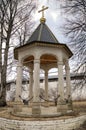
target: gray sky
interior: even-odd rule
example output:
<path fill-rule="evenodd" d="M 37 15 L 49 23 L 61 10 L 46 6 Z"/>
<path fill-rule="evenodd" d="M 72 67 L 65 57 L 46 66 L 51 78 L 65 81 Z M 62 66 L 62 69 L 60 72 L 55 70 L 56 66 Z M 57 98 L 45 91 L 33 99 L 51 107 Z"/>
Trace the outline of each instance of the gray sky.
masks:
<path fill-rule="evenodd" d="M 51 2 L 48 2 L 48 0 L 43 0 L 39 0 L 38 4 L 38 8 L 35 13 L 35 14 L 34 18 L 37 23 L 37 26 L 39 24 L 39 20 L 41 16 L 41 13 L 38 13 L 38 10 L 40 10 L 43 5 L 46 6 L 50 7 L 47 9 L 49 10 L 46 10 L 44 14 L 45 14 L 46 22 L 46 23 L 52 31 L 58 40 L 59 42 L 63 43 L 67 42 L 67 38 L 65 38 L 61 32 L 62 29 L 61 28 L 63 21 L 63 17 L 61 13 L 60 6 L 59 2 L 56 2 L 56 0 L 52 1 L 54 0 L 49 0 Z"/>

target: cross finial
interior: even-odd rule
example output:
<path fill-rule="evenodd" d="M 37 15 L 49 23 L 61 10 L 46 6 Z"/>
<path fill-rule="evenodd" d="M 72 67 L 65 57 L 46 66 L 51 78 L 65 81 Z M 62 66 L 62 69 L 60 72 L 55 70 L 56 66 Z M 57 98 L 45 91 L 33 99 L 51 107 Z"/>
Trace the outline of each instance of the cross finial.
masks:
<path fill-rule="evenodd" d="M 44 17 L 44 12 L 47 8 L 48 10 L 48 7 L 42 6 L 42 9 L 38 11 L 38 13 L 42 12 L 42 16 L 40 20 L 41 22 L 45 22 L 46 19 Z"/>

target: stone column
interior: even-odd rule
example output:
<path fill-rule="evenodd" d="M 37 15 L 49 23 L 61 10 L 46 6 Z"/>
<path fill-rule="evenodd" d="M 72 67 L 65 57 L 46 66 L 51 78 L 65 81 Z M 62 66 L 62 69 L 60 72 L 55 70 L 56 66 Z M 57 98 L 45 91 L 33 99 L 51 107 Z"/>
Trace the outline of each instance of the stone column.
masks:
<path fill-rule="evenodd" d="M 0 73 L 0 85 L 1 83 L 1 71 Z"/>
<path fill-rule="evenodd" d="M 61 96 L 58 97 L 57 106 L 57 112 L 64 113 L 68 112 L 67 111 L 67 107 L 66 103 L 64 99 L 64 83 L 63 70 L 63 63 L 64 62 L 60 61 L 58 63 L 58 94 Z"/>
<path fill-rule="evenodd" d="M 33 70 L 31 68 L 29 72 L 30 77 L 29 82 L 29 98 L 31 99 L 33 96 Z M 29 101 L 32 102 L 32 101 L 33 100 Z"/>
<path fill-rule="evenodd" d="M 68 100 L 68 110 L 72 110 L 73 109 L 72 102 L 71 92 L 71 88 L 70 75 L 70 69 L 69 65 L 68 60 L 66 60 L 65 65 L 66 79 L 66 93 Z"/>
<path fill-rule="evenodd" d="M 71 88 L 70 75 L 70 69 L 69 65 L 68 60 L 66 60 L 65 65 L 66 78 L 66 90 L 67 98 L 69 94 L 71 97 Z"/>
<path fill-rule="evenodd" d="M 1 89 L 1 71 L 0 73 L 0 91 Z"/>
<path fill-rule="evenodd" d="M 58 63 L 58 94 L 59 94 L 61 99 L 64 100 L 64 84 L 63 71 L 63 63 L 64 62 L 60 61 Z"/>
<path fill-rule="evenodd" d="M 48 100 L 48 70 L 45 70 L 45 99 Z M 48 102 L 46 100 L 46 104 L 48 107 Z"/>
<path fill-rule="evenodd" d="M 1 95 L 1 71 L 0 73 L 0 97 Z"/>
<path fill-rule="evenodd" d="M 13 113 L 17 114 L 15 113 L 20 112 L 22 111 L 22 104 L 23 106 L 22 99 L 18 96 L 21 96 L 22 80 L 22 63 L 20 62 L 18 62 L 17 71 L 17 75 L 16 84 L 16 88 L 15 99 L 14 106 L 12 112 Z"/>
<path fill-rule="evenodd" d="M 17 73 L 16 86 L 16 90 L 15 101 L 21 101 L 20 96 L 19 98 L 19 94 L 21 97 L 21 93 L 22 83 L 22 64 L 23 63 L 19 62 L 17 68 Z"/>
<path fill-rule="evenodd" d="M 40 60 L 36 59 L 34 61 L 34 79 L 33 92 L 33 101 L 32 114 L 37 115 L 39 115 L 41 113 L 40 108 L 40 100 L 39 96 L 40 92 Z"/>

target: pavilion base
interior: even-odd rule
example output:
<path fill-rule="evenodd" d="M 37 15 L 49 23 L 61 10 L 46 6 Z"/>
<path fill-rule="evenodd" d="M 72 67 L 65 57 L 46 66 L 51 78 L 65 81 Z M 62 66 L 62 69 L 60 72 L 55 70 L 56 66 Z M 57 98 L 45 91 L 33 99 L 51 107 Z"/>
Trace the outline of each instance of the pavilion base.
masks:
<path fill-rule="evenodd" d="M 41 113 L 40 102 L 33 102 L 32 111 L 32 115 L 40 115 Z"/>
<path fill-rule="evenodd" d="M 47 102 L 41 102 L 41 106 L 48 107 L 49 107 L 49 103 Z"/>
<path fill-rule="evenodd" d="M 28 114 L 27 112 L 27 116 L 23 114 L 21 115 L 20 113 L 18 114 L 13 113 L 11 117 L 9 112 L 8 114 L 8 111 L 7 110 L 5 111 L 0 111 L 0 129 L 5 130 L 41 130 L 39 129 L 44 130 L 72 130 L 78 128 L 79 128 L 80 125 L 83 124 L 83 123 L 86 119 L 86 115 L 84 114 L 80 114 L 77 116 L 68 116 L 67 118 L 67 115 L 65 119 L 64 116 L 64 114 L 61 118 L 60 115 L 57 115 L 55 114 L 51 116 L 49 115 L 45 116 L 47 115 L 40 116 L 41 118 L 35 116 L 35 118 L 33 118 L 34 116 L 32 118 L 32 115 L 28 115 Z M 4 114 L 1 114 L 2 113 Z"/>
<path fill-rule="evenodd" d="M 73 110 L 73 107 L 72 103 L 68 103 L 68 110 Z"/>
<path fill-rule="evenodd" d="M 22 110 L 22 106 L 25 105 L 20 101 L 15 101 L 13 104 L 13 111 L 14 113 L 19 112 L 23 111 Z"/>
<path fill-rule="evenodd" d="M 67 104 L 58 104 L 57 107 L 57 112 L 63 113 L 67 113 L 68 108 Z"/>

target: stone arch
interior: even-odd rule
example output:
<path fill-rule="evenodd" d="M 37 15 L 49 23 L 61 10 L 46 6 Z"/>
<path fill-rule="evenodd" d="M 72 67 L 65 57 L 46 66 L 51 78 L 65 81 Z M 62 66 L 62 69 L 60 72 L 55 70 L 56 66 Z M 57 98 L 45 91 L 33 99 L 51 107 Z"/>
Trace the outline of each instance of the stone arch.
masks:
<path fill-rule="evenodd" d="M 33 66 L 34 58 L 34 56 L 32 55 L 28 55 L 22 58 L 22 64 L 26 66 Z"/>
<path fill-rule="evenodd" d="M 56 56 L 52 54 L 47 53 L 40 56 L 40 64 L 43 65 L 41 64 L 46 65 L 53 64 L 57 64 L 57 57 Z"/>

